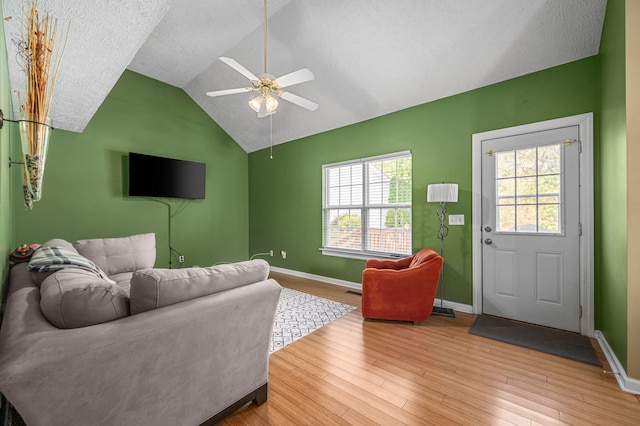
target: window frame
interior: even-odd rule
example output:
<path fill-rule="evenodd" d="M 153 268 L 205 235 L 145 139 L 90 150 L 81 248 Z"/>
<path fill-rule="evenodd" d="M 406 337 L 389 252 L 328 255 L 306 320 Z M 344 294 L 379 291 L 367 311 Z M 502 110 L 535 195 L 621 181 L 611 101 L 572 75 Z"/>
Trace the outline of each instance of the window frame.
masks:
<path fill-rule="evenodd" d="M 369 242 L 369 212 L 377 209 L 400 208 L 408 208 L 410 212 L 410 234 L 408 238 L 412 239 L 413 173 L 413 163 L 410 177 L 411 181 L 410 199 L 409 203 L 379 204 L 369 204 L 369 175 L 368 170 L 369 164 L 382 161 L 408 158 L 412 161 L 412 154 L 410 150 L 392 153 L 322 165 L 322 247 L 319 249 L 323 255 L 357 259 L 384 258 L 395 259 L 410 256 L 412 252 L 412 241 L 408 253 L 365 250 Z M 328 170 L 355 165 L 359 165 L 362 169 L 362 203 L 346 205 L 329 205 L 328 174 Z M 360 210 L 361 227 L 361 234 L 360 249 L 353 249 L 328 246 L 330 229 L 329 222 L 331 220 L 329 212 L 336 209 L 343 209 Z"/>

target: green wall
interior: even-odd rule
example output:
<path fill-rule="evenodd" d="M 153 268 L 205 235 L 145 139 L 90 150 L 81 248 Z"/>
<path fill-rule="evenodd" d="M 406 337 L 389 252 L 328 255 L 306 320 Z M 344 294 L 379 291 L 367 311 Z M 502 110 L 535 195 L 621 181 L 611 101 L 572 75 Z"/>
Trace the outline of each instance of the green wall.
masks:
<path fill-rule="evenodd" d="M 365 261 L 324 256 L 318 250 L 322 245 L 321 224 L 321 164 L 411 149 L 413 157 L 413 251 L 426 246 L 435 248 L 440 247 L 436 235 L 436 204 L 426 203 L 426 188 L 429 183 L 449 181 L 459 183 L 459 203 L 447 204 L 448 214 L 465 214 L 465 226 L 450 226 L 445 248 L 446 299 L 466 304 L 472 304 L 471 213 L 472 157 L 471 136 L 475 133 L 598 110 L 598 61 L 596 56 L 404 110 L 381 117 L 274 147 L 272 161 L 267 149 L 249 154 L 250 226 L 250 252 L 263 252 L 273 249 L 276 255 L 282 250 L 288 251 L 286 260 L 274 255 L 269 261 L 275 266 L 360 283 Z"/>
<path fill-rule="evenodd" d="M 79 133 L 56 130 L 52 134 L 44 177 L 42 201 L 34 203 L 33 211 L 25 211 L 21 190 L 21 167 L 11 168 L 15 235 L 13 244 L 40 242 L 56 237 L 73 241 L 86 238 L 115 237 L 139 233 L 155 232 L 157 244 L 157 267 L 168 267 L 168 210 L 165 205 L 143 198 L 126 197 L 128 153 L 131 151 L 186 160 L 205 162 L 207 166 L 206 199 L 193 201 L 179 214 L 174 217 L 172 225 L 173 246 L 185 256 L 186 265 L 210 265 L 217 262 L 244 260 L 248 255 L 248 187 L 247 154 L 190 99 L 182 90 L 126 70 L 83 132 Z M 175 214 L 181 205 L 181 201 L 171 200 Z"/>
<path fill-rule="evenodd" d="M 10 144 L 17 132 L 14 131 L 12 123 L 6 123 L 0 131 L 0 295 L 4 295 L 4 285 L 9 269 L 8 256 L 13 248 L 12 226 L 12 216 L 10 190 L 10 173 L 9 162 Z M 0 108 L 3 112 L 6 118 L 13 118 L 11 113 L 12 109 L 11 94 L 9 82 L 6 46 L 4 36 L 4 32 L 0 25 Z M 2 11 L 0 7 L 0 19 L 2 19 Z"/>
<path fill-rule="evenodd" d="M 601 119 L 601 148 L 599 157 L 600 177 L 600 199 L 596 206 L 601 219 L 602 226 L 599 267 L 600 297 L 596 297 L 600 320 L 599 327 L 625 369 L 627 365 L 627 238 L 626 195 L 627 191 L 626 178 L 626 117 L 625 74 L 625 9 L 624 0 L 608 0 L 599 56 L 600 63 Z"/>

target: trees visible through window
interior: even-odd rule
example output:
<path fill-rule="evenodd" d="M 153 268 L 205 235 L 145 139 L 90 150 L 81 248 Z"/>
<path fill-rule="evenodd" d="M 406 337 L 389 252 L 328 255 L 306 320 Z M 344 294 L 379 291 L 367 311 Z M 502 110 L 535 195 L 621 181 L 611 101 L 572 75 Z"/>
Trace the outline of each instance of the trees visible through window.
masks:
<path fill-rule="evenodd" d="M 562 148 L 560 144 L 498 152 L 496 160 L 496 204 L 497 232 L 516 232 L 558 234 L 563 232 L 562 225 Z"/>
<path fill-rule="evenodd" d="M 403 152 L 388 155 L 333 164 L 323 166 L 323 249 L 336 252 L 371 254 L 411 254 L 411 195 L 412 191 L 411 170 L 411 152 Z"/>

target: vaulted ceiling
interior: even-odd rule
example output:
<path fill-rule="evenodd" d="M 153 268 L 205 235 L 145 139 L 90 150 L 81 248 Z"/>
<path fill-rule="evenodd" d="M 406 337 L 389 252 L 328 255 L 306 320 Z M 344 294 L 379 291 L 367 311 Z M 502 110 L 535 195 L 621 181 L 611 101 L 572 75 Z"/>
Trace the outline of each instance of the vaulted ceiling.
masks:
<path fill-rule="evenodd" d="M 287 88 L 291 92 L 320 104 L 313 112 L 282 100 L 273 120 L 273 144 L 278 144 L 347 125 L 593 55 L 598 52 L 607 0 L 274 0 L 268 0 L 268 73 L 278 76 L 306 67 L 315 74 L 315 80 Z M 130 0 L 124 1 L 40 0 L 40 7 L 71 27 L 58 78 L 51 117 L 55 127 L 81 133 L 126 68 L 182 89 L 248 153 L 269 146 L 269 118 L 259 119 L 246 103 L 256 94 L 244 93 L 212 98 L 205 92 L 251 86 L 245 77 L 218 59 L 221 55 L 235 59 L 254 74 L 263 73 L 263 0 Z M 25 86 L 14 42 L 21 34 L 22 0 L 2 0 L 12 92 Z M 19 107 L 14 93 L 14 106 Z"/>

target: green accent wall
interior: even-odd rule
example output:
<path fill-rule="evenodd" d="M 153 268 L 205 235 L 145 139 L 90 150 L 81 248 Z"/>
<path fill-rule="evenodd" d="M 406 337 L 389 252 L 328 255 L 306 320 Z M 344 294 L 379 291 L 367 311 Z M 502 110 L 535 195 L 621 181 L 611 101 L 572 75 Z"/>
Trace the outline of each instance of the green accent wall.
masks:
<path fill-rule="evenodd" d="M 599 55 L 418 106 L 274 147 L 272 160 L 267 149 L 247 154 L 181 90 L 126 70 L 82 134 L 54 130 L 44 180 L 43 200 L 35 203 L 32 211 L 23 210 L 21 166 L 8 167 L 8 155 L 20 159 L 17 125 L 8 122 L 0 132 L 0 285 L 5 283 L 9 268 L 7 256 L 18 243 L 42 242 L 55 236 L 72 241 L 82 238 L 114 237 L 147 232 L 157 233 L 157 267 L 168 267 L 167 207 L 151 200 L 126 197 L 127 153 L 132 151 L 207 163 L 207 199 L 188 203 L 170 201 L 177 215 L 173 219 L 173 246 L 186 257 L 186 266 L 242 260 L 253 254 L 274 250 L 275 256 L 267 259 L 273 266 L 360 283 L 364 261 L 321 255 L 321 164 L 405 150 L 413 152 L 413 248 L 438 247 L 436 205 L 426 203 L 426 185 L 447 180 L 460 184 L 459 202 L 447 205 L 449 214 L 465 214 L 465 226 L 452 226 L 445 242 L 446 299 L 465 304 L 472 304 L 471 213 L 471 134 L 587 112 L 595 112 L 594 178 L 595 192 L 595 321 L 625 368 L 627 364 L 627 308 L 626 161 L 624 0 L 609 0 Z M 0 30 L 0 108 L 13 119 L 4 32 Z M 279 256 L 280 250 L 288 252 L 285 260 Z"/>
<path fill-rule="evenodd" d="M 596 297 L 598 320 L 597 326 L 603 333 L 622 365 L 627 368 L 627 218 L 626 137 L 625 33 L 625 0 L 608 0 L 599 54 L 601 130 L 601 149 L 599 153 L 599 198 L 596 203 L 596 211 L 602 224 L 597 266 L 600 293 Z"/>
<path fill-rule="evenodd" d="M 170 200 L 175 216 L 172 221 L 173 247 L 185 256 L 185 265 L 209 266 L 215 263 L 246 260 L 248 256 L 248 156 L 183 90 L 126 70 L 82 133 L 53 130 L 43 182 L 43 195 L 30 212 L 25 210 L 21 190 L 21 167 L 12 167 L 13 222 L 15 231 L 13 244 L 41 242 L 56 237 L 71 241 L 88 238 L 116 237 L 151 232 L 156 233 L 157 253 L 156 267 L 167 267 L 169 263 L 168 234 L 168 208 L 163 204 L 144 198 L 127 197 L 128 155 L 129 151 L 207 163 L 206 200 L 193 200 L 186 206 L 184 201 Z M 175 257 L 173 266 L 178 267 Z"/>
<path fill-rule="evenodd" d="M 0 131 L 0 295 L 4 295 L 5 283 L 8 274 L 9 268 L 8 256 L 13 248 L 12 223 L 12 216 L 10 190 L 10 177 L 9 158 L 11 142 L 17 133 L 13 128 L 13 123 L 6 123 Z M 4 33 L 0 25 L 0 108 L 3 112 L 6 118 L 12 118 L 12 105 L 8 71 L 7 54 Z M 0 7 L 0 22 L 4 22 L 3 19 L 2 10 Z M 1 296 L 0 300 L 5 300 Z"/>
<path fill-rule="evenodd" d="M 251 253 L 274 251 L 275 256 L 269 260 L 273 266 L 360 283 L 365 261 L 324 256 L 317 250 L 322 246 L 321 223 L 321 168 L 323 164 L 411 149 L 413 161 L 413 251 L 429 246 L 438 250 L 436 204 L 426 202 L 427 184 L 445 181 L 459 183 L 459 202 L 447 204 L 448 214 L 465 214 L 465 226 L 449 226 L 449 234 L 445 241 L 445 261 L 446 299 L 465 304 L 472 304 L 471 211 L 472 161 L 471 137 L 475 133 L 589 112 L 598 112 L 598 57 L 590 57 L 585 59 L 407 109 L 367 121 L 275 146 L 270 160 L 268 149 L 249 154 L 250 226 L 250 249 Z M 287 252 L 286 260 L 279 256 L 281 249 Z"/>

